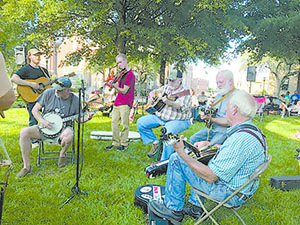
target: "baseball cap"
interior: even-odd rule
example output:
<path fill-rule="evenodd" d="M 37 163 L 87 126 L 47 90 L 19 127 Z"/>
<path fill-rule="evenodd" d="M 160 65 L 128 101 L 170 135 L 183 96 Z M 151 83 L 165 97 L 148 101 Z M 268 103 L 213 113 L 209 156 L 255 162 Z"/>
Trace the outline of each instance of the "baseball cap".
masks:
<path fill-rule="evenodd" d="M 72 83 L 70 79 L 66 77 L 61 77 L 57 79 L 52 85 L 52 87 L 56 89 L 57 90 L 63 90 L 67 88 L 70 88 L 72 85 Z"/>
<path fill-rule="evenodd" d="M 171 71 L 169 77 L 167 78 L 171 81 L 173 81 L 177 79 L 178 78 L 182 78 L 182 72 L 178 70 L 176 71 Z"/>
<path fill-rule="evenodd" d="M 33 48 L 28 51 L 28 55 L 42 55 L 42 52 L 40 50 Z"/>

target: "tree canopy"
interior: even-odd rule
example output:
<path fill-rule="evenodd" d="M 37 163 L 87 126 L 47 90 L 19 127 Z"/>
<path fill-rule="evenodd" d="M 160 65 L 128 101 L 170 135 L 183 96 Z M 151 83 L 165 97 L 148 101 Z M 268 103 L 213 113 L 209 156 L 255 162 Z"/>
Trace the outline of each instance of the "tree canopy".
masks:
<path fill-rule="evenodd" d="M 131 60 L 145 62 L 150 60 L 159 62 L 163 66 L 166 62 L 177 63 L 179 68 L 183 69 L 183 62 L 192 62 L 200 59 L 211 64 L 218 63 L 228 48 L 230 40 L 240 37 L 237 14 L 232 13 L 228 0 L 216 1 L 193 0 L 189 1 L 176 0 L 172 1 L 150 0 L 69 0 L 62 1 L 48 0 L 27 0 L 23 1 L 17 0 L 3 0 L 1 8 L 4 20 L 9 22 L 7 26 L 16 28 L 15 43 L 25 41 L 31 44 L 41 46 L 50 54 L 57 39 L 77 35 L 83 39 L 82 48 L 70 56 L 69 60 L 73 63 L 80 61 L 83 57 L 87 59 L 92 67 L 106 67 L 114 64 L 114 58 L 117 53 L 122 52 L 130 56 Z"/>
<path fill-rule="evenodd" d="M 256 60 L 260 60 L 263 56 L 267 55 L 288 61 L 297 61 L 300 57 L 300 31 L 299 27 L 300 19 L 300 5 L 299 0 L 279 0 L 275 1 L 263 0 L 258 1 L 248 0 L 240 4 L 239 9 L 243 22 L 247 28 L 249 34 L 240 47 L 240 51 L 244 52 L 246 50 L 250 51 L 255 54 L 253 55 Z"/>

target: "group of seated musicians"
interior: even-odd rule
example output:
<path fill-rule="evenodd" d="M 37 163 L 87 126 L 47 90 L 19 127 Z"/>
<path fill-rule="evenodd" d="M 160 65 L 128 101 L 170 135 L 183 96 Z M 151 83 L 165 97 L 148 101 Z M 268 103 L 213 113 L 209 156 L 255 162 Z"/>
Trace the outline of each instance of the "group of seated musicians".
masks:
<path fill-rule="evenodd" d="M 188 215 L 196 219 L 202 215 L 203 211 L 194 193 L 192 192 L 187 205 L 184 202 L 185 188 L 186 182 L 217 200 L 221 201 L 225 199 L 246 182 L 249 176 L 266 158 L 266 145 L 263 133 L 250 121 L 256 115 L 257 104 L 253 97 L 246 92 L 235 89 L 232 71 L 227 70 L 218 71 L 216 78 L 218 93 L 212 106 L 216 109 L 216 113 L 213 118 L 201 111 L 201 119 L 206 120 L 210 120 L 211 126 L 207 126 L 207 129 L 203 129 L 190 137 L 190 143 L 199 148 L 216 144 L 220 147 L 212 160 L 206 165 L 198 161 L 184 151 L 184 145 L 182 141 L 182 136 L 180 142 L 175 144 L 169 145 L 164 144 L 161 160 L 169 159 L 168 165 L 166 187 L 166 193 L 163 204 L 153 201 L 149 203 L 150 209 L 158 216 L 167 219 L 175 224 L 183 220 L 184 215 Z M 161 112 L 156 112 L 151 115 L 144 116 L 138 119 L 137 124 L 142 140 L 145 144 L 152 143 L 152 148 L 148 156 L 153 156 L 157 150 L 157 140 L 152 129 L 162 125 L 167 129 L 167 133 L 178 134 L 190 126 L 189 120 L 190 116 L 182 120 L 166 118 L 165 115 L 176 115 L 175 112 L 190 112 L 190 104 L 186 103 L 183 98 L 178 98 L 172 102 L 165 97 L 162 98 L 166 105 Z M 241 204 L 251 197 L 258 187 L 258 181 L 244 188 L 242 193 L 239 193 L 227 203 L 236 206 Z M 181 80 L 181 76 L 179 71 L 175 80 L 170 75 L 169 84 L 161 88 L 164 90 L 173 86 L 169 95 L 174 93 L 180 92 L 179 88 L 182 87 Z M 185 95 L 186 101 L 190 101 L 189 97 Z M 244 132 L 245 128 L 248 132 Z"/>
<path fill-rule="evenodd" d="M 170 158 L 167 172 L 166 193 L 163 204 L 155 201 L 149 202 L 149 207 L 156 215 L 166 218 L 174 223 L 181 222 L 185 214 L 197 218 L 203 213 L 193 191 L 189 199 L 189 204 L 185 205 L 184 200 L 186 182 L 219 201 L 223 200 L 244 183 L 250 175 L 266 158 L 266 145 L 263 134 L 251 121 L 256 112 L 256 101 L 246 92 L 234 89 L 232 72 L 224 70 L 217 74 L 218 95 L 214 104 L 217 112 L 214 118 L 208 118 L 210 115 L 201 114 L 201 119 L 209 119 L 212 124 L 212 129 L 207 129 L 201 130 L 189 139 L 198 148 L 212 143 L 221 145 L 215 156 L 205 165 L 193 158 L 185 152 L 181 136 L 179 143 L 164 146 L 161 160 Z M 152 149 L 148 156 L 153 156 L 158 147 L 158 141 L 151 129 L 164 125 L 169 133 L 178 134 L 190 127 L 191 106 L 189 90 L 182 85 L 182 72 L 178 72 L 170 75 L 168 84 L 159 89 L 163 95 L 158 99 L 165 104 L 162 109 L 140 118 L 136 123 L 142 139 L 145 144 L 152 143 Z M 53 124 L 42 117 L 48 113 L 56 112 L 63 117 L 78 114 L 78 97 L 72 94 L 70 90 L 72 84 L 69 78 L 61 77 L 53 84 L 53 88 L 45 90 L 38 98 L 30 112 L 40 124 L 22 128 L 20 136 L 20 144 L 24 166 L 17 176 L 23 177 L 30 173 L 30 152 L 32 139 L 48 139 L 44 131 L 51 128 Z M 127 64 L 127 57 L 121 53 L 116 58 L 119 67 L 126 69 L 126 75 L 112 85 L 118 92 L 112 119 L 113 139 L 113 144 L 105 149 L 111 149 L 118 146 L 121 151 L 128 147 L 128 129 L 129 110 L 133 103 L 134 85 L 134 75 Z M 70 144 L 74 134 L 73 128 L 67 125 L 62 132 L 58 133 L 53 139 L 62 146 L 59 159 L 59 167 L 66 166 L 65 153 Z M 244 189 L 227 203 L 238 206 L 251 197 L 258 187 L 258 182 L 254 182 Z M 31 61 L 39 64 L 40 51 L 31 51 Z M 36 88 L 33 84 L 19 82 L 19 78 L 15 76 L 14 82 Z M 92 118 L 93 113 L 82 118 L 83 122 Z M 123 126 L 120 138 L 120 120 Z M 154 92 L 149 95 L 154 98 Z M 43 114 L 40 113 L 43 107 Z"/>

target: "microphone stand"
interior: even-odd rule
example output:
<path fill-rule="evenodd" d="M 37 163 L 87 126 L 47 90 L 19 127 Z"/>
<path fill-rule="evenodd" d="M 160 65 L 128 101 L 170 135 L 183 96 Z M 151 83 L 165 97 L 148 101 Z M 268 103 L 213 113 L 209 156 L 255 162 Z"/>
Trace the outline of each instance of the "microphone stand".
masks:
<path fill-rule="evenodd" d="M 81 146 L 82 154 L 82 163 L 83 161 L 83 132 L 84 124 L 83 122 L 81 127 L 82 111 L 81 101 L 81 97 L 82 95 L 84 101 L 85 97 L 85 93 L 84 82 L 85 81 L 81 80 L 81 88 L 79 88 L 79 109 L 77 125 L 78 123 L 77 135 L 77 147 L 76 174 L 76 181 L 75 185 L 71 188 L 71 190 L 73 194 L 59 207 L 60 209 L 65 205 L 71 201 L 75 196 L 76 195 L 80 195 L 80 194 L 84 195 L 88 195 L 88 193 L 86 192 L 82 192 L 79 187 L 79 177 L 80 179 L 79 170 L 79 160 L 80 148 Z M 80 173 L 81 175 L 82 168 L 81 166 L 81 170 Z M 81 130 L 82 128 L 82 132 L 81 134 Z"/>

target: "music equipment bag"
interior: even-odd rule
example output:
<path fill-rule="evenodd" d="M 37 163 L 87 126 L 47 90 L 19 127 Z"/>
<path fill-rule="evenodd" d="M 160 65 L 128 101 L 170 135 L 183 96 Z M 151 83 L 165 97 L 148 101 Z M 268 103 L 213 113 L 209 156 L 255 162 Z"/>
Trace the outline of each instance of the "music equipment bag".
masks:
<path fill-rule="evenodd" d="M 164 218 L 161 218 L 156 215 L 149 209 L 149 223 L 147 224 L 152 225 L 170 225 L 173 224 Z"/>
<path fill-rule="evenodd" d="M 278 189 L 280 189 L 284 191 L 289 191 L 293 189 L 299 189 L 300 187 L 300 175 L 296 175 L 298 176 L 275 176 L 270 178 L 270 183 L 271 187 Z"/>
<path fill-rule="evenodd" d="M 144 212 L 146 215 L 148 212 L 148 204 L 149 200 L 152 200 L 163 201 L 163 199 L 165 195 L 165 187 L 160 185 L 152 184 L 148 184 L 139 187 L 135 189 L 134 205 L 140 207 Z"/>

